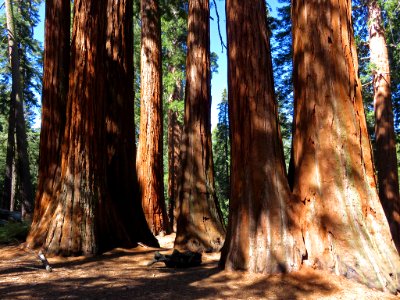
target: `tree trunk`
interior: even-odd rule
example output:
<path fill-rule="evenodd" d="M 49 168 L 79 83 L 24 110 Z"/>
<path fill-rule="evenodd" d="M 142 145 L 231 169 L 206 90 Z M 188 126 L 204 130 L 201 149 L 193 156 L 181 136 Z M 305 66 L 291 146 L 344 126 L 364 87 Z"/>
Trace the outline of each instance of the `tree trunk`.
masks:
<path fill-rule="evenodd" d="M 141 190 L 142 204 L 147 222 L 154 235 L 160 232 L 169 232 L 169 224 L 167 216 L 164 196 L 163 173 L 163 134 L 162 81 L 161 46 L 161 29 L 159 9 L 157 0 L 141 0 L 141 18 L 142 22 L 141 35 L 141 105 L 139 142 L 137 160 L 137 169 L 139 185 Z"/>
<path fill-rule="evenodd" d="M 73 255 L 79 254 L 92 255 L 117 246 L 134 246 L 138 240 L 156 246 L 157 242 L 148 229 L 140 205 L 134 173 L 133 107 L 132 66 L 132 2 L 128 0 L 123 1 L 111 0 L 100 2 L 80 0 L 74 2 L 74 20 L 69 77 L 69 90 L 66 113 L 66 125 L 62 143 L 61 164 L 61 177 L 56 195 L 51 201 L 52 210 L 48 209 L 42 217 L 50 220 L 45 239 L 42 245 L 50 254 Z M 33 245 L 40 246 L 40 242 Z"/>
<path fill-rule="evenodd" d="M 11 97 L 10 101 L 8 123 L 7 151 L 6 158 L 6 164 L 4 180 L 2 200 L 2 204 L 1 208 L 9 210 L 12 202 L 15 195 L 12 188 L 15 183 L 14 181 L 13 183 L 15 171 L 14 159 L 15 157 L 15 97 Z"/>
<path fill-rule="evenodd" d="M 292 0 L 294 66 L 294 92 L 295 102 L 293 156 L 294 168 L 294 181 L 293 192 L 298 201 L 302 203 L 301 222 L 300 226 L 305 242 L 307 253 L 304 264 L 355 279 L 371 287 L 390 291 L 394 293 L 400 288 L 399 282 L 400 260 L 391 238 L 389 228 L 377 194 L 369 137 L 367 131 L 361 93 L 361 84 L 357 75 L 358 65 L 351 20 L 351 1 L 347 0 L 321 2 L 314 0 L 301 1 Z"/>
<path fill-rule="evenodd" d="M 33 189 L 30 175 L 30 171 L 27 140 L 24 115 L 22 86 L 20 68 L 20 60 L 18 50 L 18 42 L 15 29 L 12 5 L 11 0 L 5 0 L 8 36 L 9 53 L 10 57 L 12 74 L 12 82 L 11 103 L 15 103 L 15 123 L 16 131 L 17 153 L 17 172 L 20 180 L 21 192 L 20 190 L 21 197 L 22 219 L 29 218 L 29 217 L 32 212 Z"/>
<path fill-rule="evenodd" d="M 182 137 L 183 127 L 178 120 L 179 114 L 178 110 L 169 109 L 168 112 L 168 188 L 169 208 L 168 212 L 170 223 L 172 226 L 174 232 L 176 232 L 176 219 L 179 213 L 178 212 L 178 182 L 181 172 L 180 148 Z M 169 100 L 170 105 L 174 101 L 182 99 L 182 84 L 180 80 L 177 80 L 172 94 Z"/>
<path fill-rule="evenodd" d="M 184 134 L 182 145 L 182 171 L 179 200 L 179 215 L 177 221 L 177 234 L 174 247 L 198 251 L 219 251 L 224 241 L 225 231 L 222 221 L 222 216 L 216 196 L 214 182 L 210 121 L 211 115 L 211 95 L 209 23 L 209 0 L 189 0 L 186 75 L 186 90 L 185 101 Z"/>
<path fill-rule="evenodd" d="M 391 98 L 391 83 L 389 61 L 380 5 L 377 0 L 370 0 L 368 4 L 369 19 L 368 23 L 369 27 L 369 42 L 371 63 L 373 68 L 374 98 L 376 150 L 376 157 L 375 161 L 377 172 L 379 196 L 389 223 L 393 239 L 399 253 L 400 251 L 400 201 L 398 175 L 396 151 L 396 140 L 394 128 L 393 113 Z"/>
<path fill-rule="evenodd" d="M 68 92 L 69 57 L 70 53 L 70 0 L 50 0 L 45 3 L 46 14 L 45 23 L 45 41 L 43 86 L 42 97 L 42 109 L 40 143 L 40 152 L 38 174 L 38 186 L 36 194 L 34 215 L 30 233 L 27 239 L 29 245 L 33 246 L 43 244 L 46 237 L 49 224 L 51 220 L 50 216 L 54 213 L 56 203 L 54 200 L 57 190 L 57 185 L 60 179 L 61 157 L 61 145 L 65 127 L 66 111 L 66 107 Z"/>
<path fill-rule="evenodd" d="M 227 269 L 237 269 L 260 273 L 279 273 L 297 270 L 301 265 L 303 242 L 299 231 L 295 225 L 295 214 L 292 208 L 289 186 L 286 177 L 282 143 L 279 128 L 276 100 L 274 96 L 274 89 L 269 39 L 267 28 L 265 3 L 261 0 L 244 1 L 238 0 L 228 0 L 226 4 L 228 44 L 228 94 L 231 135 L 231 182 L 230 211 L 227 238 L 222 252 L 220 264 Z M 248 49 L 252 49 L 250 56 Z"/>

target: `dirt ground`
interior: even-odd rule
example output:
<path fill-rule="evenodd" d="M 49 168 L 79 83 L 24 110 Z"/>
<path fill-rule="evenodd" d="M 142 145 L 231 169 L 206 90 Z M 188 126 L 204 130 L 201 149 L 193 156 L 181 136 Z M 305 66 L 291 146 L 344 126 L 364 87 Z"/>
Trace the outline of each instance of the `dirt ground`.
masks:
<path fill-rule="evenodd" d="M 399 297 L 369 289 L 365 286 L 348 280 L 344 278 L 307 269 L 300 272 L 284 275 L 269 276 L 228 272 L 223 271 L 217 267 L 219 255 L 215 254 L 204 254 L 203 259 L 203 264 L 199 267 L 187 269 L 168 269 L 161 262 L 147 268 L 147 263 L 153 259 L 155 249 L 140 247 L 133 249 L 116 249 L 94 258 L 77 257 L 69 258 L 50 258 L 49 262 L 53 268 L 53 272 L 47 272 L 33 253 L 22 250 L 19 245 L 7 246 L 2 245 L 0 249 L 0 299 L 144 299 L 148 300 L 157 299 L 358 299 L 400 299 Z M 174 236 L 170 235 L 158 238 L 163 249 L 162 253 L 171 253 Z"/>

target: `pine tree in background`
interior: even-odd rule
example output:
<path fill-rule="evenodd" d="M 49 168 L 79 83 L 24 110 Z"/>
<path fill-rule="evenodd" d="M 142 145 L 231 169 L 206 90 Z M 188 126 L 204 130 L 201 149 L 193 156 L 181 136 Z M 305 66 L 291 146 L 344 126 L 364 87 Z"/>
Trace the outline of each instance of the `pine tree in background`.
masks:
<path fill-rule="evenodd" d="M 228 99 L 227 90 L 225 89 L 222 94 L 221 102 L 218 105 L 218 123 L 213 132 L 213 152 L 215 176 L 215 186 L 218 200 L 219 200 L 224 219 L 225 224 L 227 224 L 229 209 L 230 187 L 230 143 L 228 103 Z"/>
<path fill-rule="evenodd" d="M 23 79 L 20 67 L 21 63 L 18 44 L 19 40 L 18 32 L 16 30 L 12 0 L 5 0 L 8 37 L 9 53 L 12 77 L 12 83 L 10 109 L 10 114 L 15 114 L 15 118 L 10 115 L 10 120 L 15 120 L 16 148 L 16 172 L 17 172 L 20 184 L 21 206 L 22 218 L 30 217 L 33 211 L 33 190 L 30 171 L 25 119 L 24 116 L 24 108 Z M 7 177 L 12 174 L 12 166 L 13 160 L 8 160 L 7 173 Z M 10 127 L 9 134 L 13 136 L 13 130 L 11 125 Z M 12 189 L 12 184 L 7 184 L 7 188 Z M 9 146 L 15 149 L 13 141 Z M 12 193 L 11 190 L 7 194 L 11 197 Z M 8 139 L 9 141 L 13 140 L 13 137 Z M 8 181 L 13 178 L 7 178 Z M 10 198 L 10 204 L 12 201 Z"/>
<path fill-rule="evenodd" d="M 33 28 L 40 22 L 38 13 L 42 0 L 33 0 L 31 1 L 14 1 L 14 13 L 15 29 L 17 33 L 20 62 L 20 67 L 22 83 L 22 91 L 24 102 L 24 111 L 28 146 L 27 153 L 29 157 L 29 166 L 30 172 L 29 176 L 33 186 L 36 186 L 38 153 L 39 133 L 36 129 L 32 129 L 37 105 L 37 94 L 41 94 L 42 58 L 42 51 L 40 43 L 33 38 Z M 0 115 L 9 115 L 11 84 L 11 69 L 8 68 L 8 51 L 6 43 L 0 43 Z M 17 182 L 21 182 L 13 171 L 7 185 L 7 178 L 4 167 L 12 163 L 5 163 L 6 149 L 4 142 L 0 147 L 0 185 L 5 193 L 10 188 L 2 188 L 6 185 L 14 186 L 11 190 L 14 196 L 6 196 L 13 205 L 14 209 L 20 209 L 21 205 L 21 188 L 16 187 Z M 0 122 L 1 127 L 0 134 L 2 142 L 7 139 L 6 131 L 11 130 L 13 126 L 9 127 L 4 117 Z M 0 17 L 0 38 L 7 41 L 7 35 L 5 14 Z M 9 162 L 15 161 L 14 156 L 15 151 L 11 151 L 9 155 Z M 4 208 L 11 209 L 7 203 Z M 10 134 L 10 142 L 13 135 Z"/>

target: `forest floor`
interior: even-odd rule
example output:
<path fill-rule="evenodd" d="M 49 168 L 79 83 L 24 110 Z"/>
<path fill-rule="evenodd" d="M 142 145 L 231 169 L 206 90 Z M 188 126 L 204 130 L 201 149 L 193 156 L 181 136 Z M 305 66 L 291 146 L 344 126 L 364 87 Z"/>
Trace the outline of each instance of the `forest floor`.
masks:
<path fill-rule="evenodd" d="M 41 263 L 32 252 L 28 252 L 18 245 L 0 245 L 0 299 L 172 299 L 334 299 L 400 299 L 399 297 L 372 290 L 363 285 L 344 278 L 307 269 L 291 274 L 270 276 L 227 272 L 218 268 L 219 254 L 203 254 L 203 264 L 198 267 L 186 269 L 170 269 L 165 267 L 163 263 L 158 263 L 148 268 L 147 264 L 153 259 L 156 249 L 146 248 L 141 246 L 134 249 L 115 249 L 100 256 L 91 258 L 79 257 L 65 258 L 57 257 L 48 259 L 53 268 L 53 272 L 46 272 Z M 160 244 L 164 248 L 159 252 L 170 254 L 173 245 L 174 235 L 159 237 Z"/>

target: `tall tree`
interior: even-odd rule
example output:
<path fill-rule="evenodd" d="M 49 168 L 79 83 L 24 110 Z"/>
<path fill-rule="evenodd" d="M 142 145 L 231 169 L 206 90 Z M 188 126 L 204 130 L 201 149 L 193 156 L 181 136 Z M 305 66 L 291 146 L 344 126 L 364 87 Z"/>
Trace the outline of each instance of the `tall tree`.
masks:
<path fill-rule="evenodd" d="M 169 224 L 167 216 L 164 196 L 163 173 L 163 116 L 162 93 L 162 72 L 161 49 L 161 24 L 158 0 L 141 0 L 141 19 L 142 23 L 141 30 L 141 82 L 140 129 L 137 159 L 137 167 L 138 179 L 141 191 L 142 203 L 143 208 L 148 225 L 154 234 L 169 231 Z"/>
<path fill-rule="evenodd" d="M 394 128 L 393 111 L 391 97 L 391 79 L 388 52 L 383 24 L 381 7 L 377 0 L 370 0 L 368 3 L 368 15 L 369 37 L 370 59 L 373 69 L 372 73 L 373 77 L 374 99 L 375 125 L 376 150 L 375 155 L 375 163 L 377 172 L 379 196 L 389 223 L 393 239 L 398 250 L 400 253 L 400 200 L 396 150 L 396 138 Z"/>
<path fill-rule="evenodd" d="M 51 221 L 50 217 L 42 218 L 46 211 L 52 205 L 51 201 L 56 197 L 57 185 L 60 179 L 61 146 L 66 120 L 66 107 L 68 92 L 69 59 L 70 51 L 70 0 L 51 0 L 45 2 L 45 36 L 44 69 L 42 99 L 42 109 L 40 143 L 40 152 L 38 182 L 38 186 L 36 194 L 34 216 L 30 233 L 28 237 L 28 242 L 35 241 L 42 241 L 46 236 L 49 224 Z"/>
<path fill-rule="evenodd" d="M 267 30 L 266 9 L 264 0 L 241 1 L 237 0 L 227 0 L 226 5 L 228 43 L 228 78 L 229 122 L 231 130 L 231 182 L 230 211 L 227 237 L 221 256 L 221 265 L 228 269 L 237 269 L 260 273 L 276 273 L 296 270 L 300 267 L 304 250 L 303 240 L 296 225 L 295 212 L 292 208 L 290 192 L 285 169 L 282 144 L 279 127 L 277 105 L 274 95 L 274 88 L 270 50 L 269 35 Z M 247 51 L 252 48 L 251 56 Z"/>
<path fill-rule="evenodd" d="M 15 97 L 10 97 L 8 119 L 7 147 L 6 156 L 5 174 L 4 178 L 2 199 L 2 203 L 1 208 L 5 209 L 13 210 L 15 205 L 11 209 L 11 205 L 15 199 L 15 195 L 13 187 L 15 184 L 16 175 L 15 177 L 15 135 Z"/>
<path fill-rule="evenodd" d="M 20 179 L 21 195 L 22 217 L 25 218 L 29 216 L 32 212 L 33 207 L 32 203 L 33 197 L 33 189 L 30 174 L 29 157 L 27 147 L 27 139 L 24 116 L 22 79 L 20 69 L 20 58 L 18 48 L 18 42 L 17 33 L 15 29 L 14 20 L 13 9 L 11 0 L 5 0 L 6 10 L 8 36 L 9 52 L 12 76 L 11 106 L 15 104 L 14 111 L 10 108 L 10 113 L 15 113 L 15 126 L 17 150 L 17 171 Z"/>
<path fill-rule="evenodd" d="M 294 89 L 295 103 L 293 152 L 294 170 L 294 181 L 293 192 L 298 201 L 303 203 L 300 217 L 301 221 L 300 226 L 307 250 L 304 264 L 346 276 L 373 287 L 396 293 L 399 288 L 399 280 L 400 260 L 391 238 L 389 228 L 377 193 L 370 145 L 366 125 L 361 93 L 361 84 L 357 75 L 358 65 L 351 19 L 351 1 L 347 0 L 321 2 L 313 0 L 302 1 L 292 0 L 294 65 Z"/>
<path fill-rule="evenodd" d="M 164 158 L 167 168 L 164 168 L 164 172 L 168 174 L 167 183 L 168 214 L 171 226 L 176 232 L 176 218 L 178 210 L 178 188 L 181 169 L 180 154 L 180 149 L 183 130 L 184 88 L 186 52 L 187 28 L 187 1 L 183 0 L 172 1 L 164 2 L 162 6 L 162 37 L 163 59 L 163 88 L 166 114 L 164 122 L 166 130 L 164 132 L 165 140 L 164 144 L 166 157 Z"/>
<path fill-rule="evenodd" d="M 175 247 L 189 249 L 193 251 L 219 251 L 224 241 L 225 230 L 222 222 L 222 218 L 214 187 L 214 181 L 211 136 L 211 86 L 210 67 L 209 0 L 189 0 L 187 49 L 185 106 L 184 123 L 184 133 L 181 150 L 182 168 L 179 201 L 179 213 L 177 221 L 177 233 L 175 241 Z"/>
<path fill-rule="evenodd" d="M 134 122 L 133 114 L 132 37 L 132 0 L 95 2 L 87 0 L 76 0 L 74 4 L 74 18 L 69 75 L 69 89 L 66 113 L 66 125 L 62 143 L 61 164 L 61 175 L 56 195 L 50 202 L 41 219 L 50 221 L 44 230 L 46 234 L 38 239 L 28 239 L 28 245 L 32 247 L 42 246 L 51 254 L 71 255 L 76 254 L 92 255 L 117 246 L 134 246 L 138 240 L 153 245 L 159 245 L 148 228 L 142 211 L 134 169 L 135 163 L 135 151 L 133 134 Z"/>
<path fill-rule="evenodd" d="M 183 126 L 179 120 L 179 109 L 173 107 L 174 101 L 180 101 L 182 98 L 182 84 L 181 80 L 177 79 L 173 92 L 170 97 L 168 102 L 169 106 L 168 111 L 168 194 L 169 202 L 168 215 L 172 227 L 176 232 L 176 218 L 178 214 L 177 206 L 179 193 L 179 184 L 181 160 L 180 149 L 182 137 Z"/>
<path fill-rule="evenodd" d="M 215 175 L 215 181 L 217 197 L 218 197 L 225 222 L 226 222 L 229 211 L 230 183 L 230 146 L 229 127 L 228 104 L 228 100 L 227 89 L 223 90 L 221 102 L 218 105 L 218 123 L 213 132 L 213 151 Z"/>

